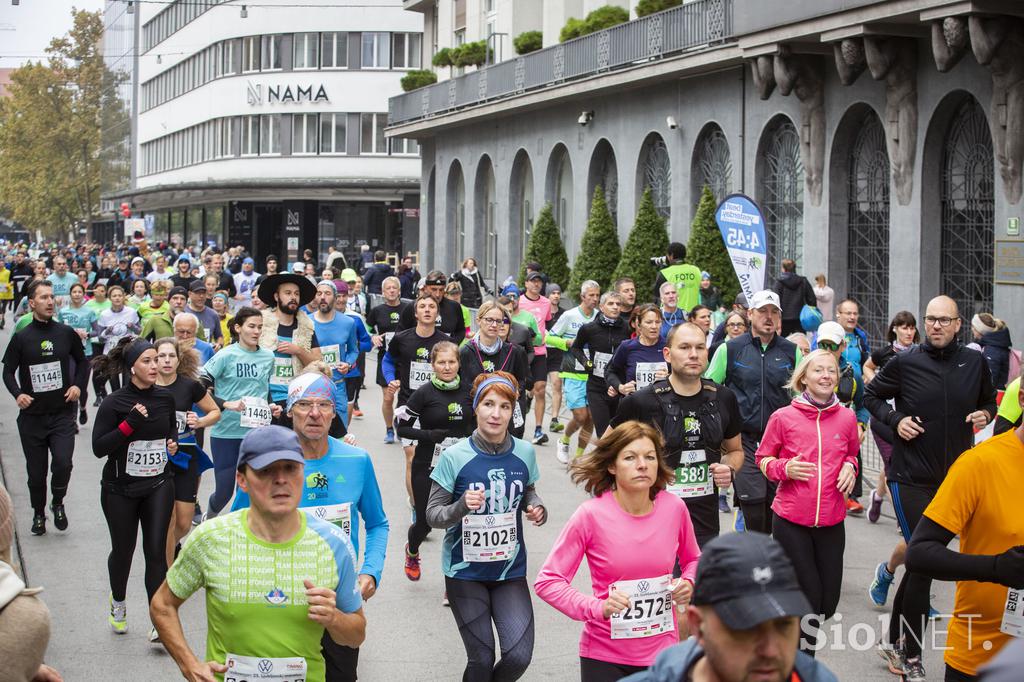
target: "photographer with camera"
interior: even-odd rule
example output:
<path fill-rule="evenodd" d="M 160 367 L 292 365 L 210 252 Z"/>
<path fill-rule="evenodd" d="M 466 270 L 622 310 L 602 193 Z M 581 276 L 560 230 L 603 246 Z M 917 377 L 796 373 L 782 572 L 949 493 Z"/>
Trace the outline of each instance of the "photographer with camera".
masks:
<path fill-rule="evenodd" d="M 700 303 L 700 292 L 701 272 L 699 268 L 691 264 L 684 263 L 686 256 L 686 247 L 680 242 L 671 242 L 668 247 L 666 256 L 652 257 L 650 260 L 652 264 L 660 269 L 654 285 L 654 301 L 656 305 L 660 305 L 660 291 L 661 285 L 667 282 L 674 284 L 678 292 L 678 298 L 677 307 L 687 313 Z"/>

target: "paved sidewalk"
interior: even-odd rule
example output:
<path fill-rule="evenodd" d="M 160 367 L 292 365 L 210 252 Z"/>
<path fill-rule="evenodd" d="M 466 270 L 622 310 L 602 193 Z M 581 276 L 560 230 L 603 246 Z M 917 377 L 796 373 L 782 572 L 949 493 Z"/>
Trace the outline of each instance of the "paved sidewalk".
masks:
<path fill-rule="evenodd" d="M 141 548 L 137 548 L 128 594 L 129 634 L 120 637 L 111 633 L 107 624 L 108 583 L 105 563 L 110 543 L 99 505 L 99 480 L 102 461 L 91 455 L 91 424 L 83 428 L 76 447 L 75 466 L 67 506 L 71 529 L 61 534 L 49 522 L 47 536 L 30 536 L 31 513 L 28 504 L 24 465 L 15 422 L 18 410 L 5 390 L 0 398 L 0 455 L 17 516 L 17 527 L 30 584 L 45 587 L 42 597 L 51 609 L 53 628 L 47 662 L 61 671 L 67 681 L 136 680 L 174 680 L 182 678 L 162 648 L 148 644 L 149 623 L 142 574 Z M 360 401 L 367 416 L 353 421 L 352 432 L 372 454 L 391 527 L 387 560 L 380 590 L 367 605 L 368 637 L 360 656 L 361 679 L 369 681 L 402 679 L 454 681 L 460 679 L 466 656 L 449 610 L 441 606 L 443 587 L 439 555 L 440 531 L 433 531 L 423 547 L 423 577 L 417 584 L 407 581 L 403 572 L 403 549 L 410 516 L 404 486 L 404 459 L 399 445 L 384 446 L 379 388 L 370 382 Z M 852 624 L 863 623 L 879 634 L 882 613 L 869 608 L 866 593 L 874 566 L 886 557 L 898 538 L 895 523 L 885 516 L 876 527 L 859 518 L 848 520 L 841 620 L 828 623 L 848 636 Z M 539 528 L 528 526 L 525 533 L 531 579 L 535 575 L 566 520 L 586 495 L 573 486 L 555 459 L 553 442 L 538 448 L 541 477 L 537 487 L 549 511 L 549 524 Z M 533 662 L 524 680 L 578 680 L 578 638 L 581 627 L 535 598 L 536 642 Z M 854 651 L 846 638 L 846 649 L 820 652 L 820 656 L 842 680 L 866 682 L 895 680 L 872 651 Z M 182 610 L 186 635 L 197 653 L 205 650 L 205 622 L 202 596 L 197 594 Z M 947 612 L 952 604 L 952 585 L 935 583 L 935 607 Z M 929 651 L 924 660 L 931 679 L 942 679 L 941 651 Z M 583 591 L 591 589 L 585 561 L 574 584 Z M 199 496 L 204 503 L 211 490 L 212 476 L 205 476 Z M 863 625 L 854 631 L 862 646 L 871 642 Z M 0 331 L 0 344 L 6 348 L 10 330 Z M 936 646 L 944 641 L 942 633 L 936 635 Z"/>

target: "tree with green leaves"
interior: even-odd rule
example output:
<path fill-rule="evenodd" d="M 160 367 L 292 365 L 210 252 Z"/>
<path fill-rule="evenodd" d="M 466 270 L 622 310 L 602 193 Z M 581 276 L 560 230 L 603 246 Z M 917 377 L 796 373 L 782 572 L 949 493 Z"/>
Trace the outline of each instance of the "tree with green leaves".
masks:
<path fill-rule="evenodd" d="M 665 220 L 656 210 L 649 186 L 643 193 L 633 228 L 623 248 L 621 258 L 612 276 L 613 281 L 625 276 L 634 279 L 637 295 L 637 303 L 651 302 L 653 298 L 653 289 L 658 270 L 650 261 L 652 257 L 664 255 L 667 251 L 669 240 Z"/>
<path fill-rule="evenodd" d="M 673 7 L 682 5 L 682 0 L 640 0 L 635 8 L 636 12 L 638 18 L 650 15 Z"/>
<path fill-rule="evenodd" d="M 621 252 L 616 228 L 607 205 L 602 187 L 597 185 L 594 191 L 589 219 L 581 241 L 580 250 L 575 260 L 569 285 L 569 291 L 578 292 L 583 282 L 589 280 L 598 281 L 603 291 L 608 288 L 612 280 L 611 275 L 620 260 Z"/>
<path fill-rule="evenodd" d="M 543 36 L 542 31 L 534 30 L 523 32 L 514 38 L 513 44 L 516 54 L 523 55 L 542 49 Z"/>
<path fill-rule="evenodd" d="M 31 230 L 39 230 L 49 237 L 63 237 L 81 219 L 88 228 L 99 209 L 101 166 L 104 162 L 100 136 L 106 118 L 102 108 L 113 105 L 118 84 L 104 65 L 101 48 L 103 25 L 101 12 L 73 11 L 73 28 L 67 35 L 53 40 L 47 49 L 48 63 L 29 63 L 11 72 L 10 96 L 0 101 L 0 202 L 12 211 L 11 217 Z"/>
<path fill-rule="evenodd" d="M 518 279 L 521 287 L 524 283 L 525 277 L 525 263 L 530 262 L 536 262 L 540 264 L 551 282 L 560 284 L 564 287 L 566 283 L 570 281 L 570 272 L 567 254 L 557 225 L 555 221 L 551 204 L 547 203 L 541 211 L 533 228 L 521 266 Z"/>
<path fill-rule="evenodd" d="M 710 188 L 706 184 L 703 189 L 697 211 L 691 226 L 691 232 L 687 248 L 687 261 L 710 274 L 713 285 L 718 287 L 721 293 L 723 302 L 728 306 L 740 291 L 740 286 L 732 263 L 715 219 L 715 212 L 717 208 L 717 202 Z"/>

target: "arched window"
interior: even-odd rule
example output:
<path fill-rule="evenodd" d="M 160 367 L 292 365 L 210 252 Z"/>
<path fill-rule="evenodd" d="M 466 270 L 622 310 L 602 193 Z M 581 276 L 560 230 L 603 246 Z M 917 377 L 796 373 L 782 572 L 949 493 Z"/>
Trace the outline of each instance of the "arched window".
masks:
<path fill-rule="evenodd" d="M 888 318 L 889 270 L 889 211 L 890 165 L 887 153 L 884 129 L 876 114 L 869 112 L 861 121 L 852 146 L 848 163 L 849 178 L 848 193 L 848 295 L 861 304 L 861 324 L 867 331 L 874 347 L 885 337 Z"/>
<path fill-rule="evenodd" d="M 486 156 L 480 161 L 477 173 L 475 192 L 475 217 L 473 255 L 477 259 L 479 268 L 484 277 L 492 280 L 496 277 L 497 267 L 497 242 L 495 178 L 490 158 Z M 460 254 L 460 259 L 466 258 L 468 254 Z"/>
<path fill-rule="evenodd" d="M 465 188 L 465 183 L 461 165 L 456 161 L 452 166 L 449 174 L 446 193 L 446 226 L 448 233 L 453 235 L 453 253 L 449 254 L 449 261 L 453 263 L 459 263 L 464 256 L 466 244 Z"/>
<path fill-rule="evenodd" d="M 572 220 L 574 208 L 573 203 L 573 179 L 571 162 L 567 151 L 563 149 L 559 150 L 560 156 L 555 163 L 554 208 L 554 216 L 562 239 L 568 250 L 568 238 L 572 233 Z"/>
<path fill-rule="evenodd" d="M 609 211 L 613 220 L 617 225 L 617 196 L 618 186 L 617 165 L 614 151 L 610 144 L 607 140 L 601 140 L 596 146 L 591 160 L 588 187 L 587 201 L 592 202 L 594 190 L 598 185 L 602 188 Z"/>
<path fill-rule="evenodd" d="M 694 170 L 694 176 L 699 184 L 694 188 L 694 196 L 699 197 L 702 190 L 705 185 L 710 188 L 717 202 L 719 202 L 732 192 L 732 176 L 733 172 L 729 145 L 724 133 L 717 124 L 712 123 L 707 126 L 696 144 L 697 158 Z"/>
<path fill-rule="evenodd" d="M 978 311 L 991 311 L 993 306 L 994 252 L 994 156 L 989 126 L 984 112 L 975 99 L 969 97 L 959 108 L 952 120 L 944 143 L 940 194 L 941 212 L 941 259 L 940 263 L 941 291 L 957 301 L 961 315 L 968 319 Z"/>
<path fill-rule="evenodd" d="M 534 219 L 534 181 L 531 162 L 525 150 L 520 150 L 514 161 L 510 185 L 510 197 L 509 206 L 510 212 L 509 223 L 513 228 L 518 230 L 518 240 L 514 240 L 512 244 L 520 249 L 518 254 L 514 254 L 511 263 L 516 264 L 523 259 L 532 231 Z"/>
<path fill-rule="evenodd" d="M 671 162 L 667 147 L 660 135 L 653 134 L 648 137 L 641 154 L 640 170 L 641 176 L 640 188 L 641 192 L 650 188 L 655 208 L 668 224 L 671 214 Z"/>
<path fill-rule="evenodd" d="M 767 260 L 767 272 L 769 278 L 780 271 L 780 261 L 786 258 L 794 259 L 799 267 L 802 259 L 804 171 L 800 154 L 800 143 L 799 136 L 792 122 L 787 118 L 780 116 L 766 129 L 762 143 L 760 193 L 760 204 L 765 216 L 766 239 L 768 243 Z"/>

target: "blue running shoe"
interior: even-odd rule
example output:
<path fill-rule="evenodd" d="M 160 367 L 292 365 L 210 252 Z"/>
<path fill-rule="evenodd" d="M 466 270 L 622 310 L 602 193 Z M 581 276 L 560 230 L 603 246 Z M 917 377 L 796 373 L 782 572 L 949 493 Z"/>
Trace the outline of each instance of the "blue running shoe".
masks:
<path fill-rule="evenodd" d="M 933 607 L 929 605 L 929 620 L 942 620 L 942 614 Z"/>
<path fill-rule="evenodd" d="M 868 594 L 870 599 L 874 606 L 879 608 L 884 607 L 887 601 L 889 590 L 894 579 L 894 575 L 887 570 L 886 563 L 882 562 L 876 568 L 874 578 L 869 588 Z"/>
<path fill-rule="evenodd" d="M 741 508 L 737 508 L 735 512 L 734 519 L 733 528 L 735 532 L 745 532 L 745 522 L 743 513 Z"/>
<path fill-rule="evenodd" d="M 731 510 L 729 506 L 727 498 L 725 494 L 719 494 L 718 499 L 718 507 L 720 513 L 729 513 Z"/>
<path fill-rule="evenodd" d="M 395 441 L 395 433 L 393 428 L 388 428 L 386 431 L 386 435 L 384 441 L 385 444 L 393 444 Z"/>

